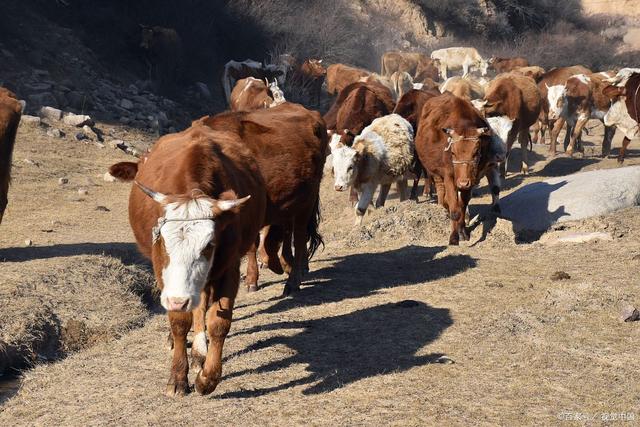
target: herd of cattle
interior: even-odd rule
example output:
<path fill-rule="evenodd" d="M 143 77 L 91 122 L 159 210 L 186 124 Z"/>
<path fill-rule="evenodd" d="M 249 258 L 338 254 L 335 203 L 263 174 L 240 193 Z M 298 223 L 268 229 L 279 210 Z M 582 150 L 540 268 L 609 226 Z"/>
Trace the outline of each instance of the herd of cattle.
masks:
<path fill-rule="evenodd" d="M 342 64 L 333 64 L 325 69 L 320 59 L 308 59 L 301 63 L 285 54 L 278 63 L 266 65 L 255 61 L 229 62 L 224 68 L 223 87 L 231 111 L 195 120 L 188 130 L 164 136 L 137 162 L 120 162 L 110 167 L 110 174 L 123 181 L 133 181 L 129 204 L 129 220 L 141 252 L 151 259 L 163 306 L 168 311 L 174 353 L 167 394 L 183 394 L 188 391 L 187 334 L 193 325 L 192 365 L 200 369 L 194 386 L 202 394 L 213 392 L 222 377 L 222 347 L 230 327 L 234 302 L 239 286 L 241 257 L 248 255 L 246 284 L 249 291 L 258 290 L 258 261 L 278 274 L 288 273 L 284 294 L 298 290 L 310 258 L 323 242 L 318 230 L 320 218 L 320 184 L 327 159 L 331 158 L 336 191 L 351 189 L 351 201 L 355 203 L 356 224 L 360 224 L 379 187 L 375 207 L 383 206 L 391 185 L 396 182 L 401 201 L 408 197 L 407 177 L 415 179 L 410 197 L 417 198 L 418 180 L 425 174 L 425 192 L 436 189 L 438 202 L 447 209 L 451 223 L 450 245 L 470 237 L 466 214 L 472 188 L 486 176 L 493 196 L 493 210 L 499 211 L 499 193 L 511 147 L 517 138 L 522 151 L 522 173 L 528 173 L 527 146 L 545 138 L 545 131 L 550 130 L 550 153 L 555 153 L 558 134 L 566 124 L 566 153 L 581 149 L 580 136 L 588 119 L 603 120 L 606 128 L 602 155 L 608 154 L 615 128 L 625 133 L 618 161 L 622 162 L 629 140 L 639 136 L 640 68 L 598 72 L 579 66 L 543 70 L 521 58 L 482 58 L 474 48 L 451 48 L 434 51 L 430 57 L 419 53 L 390 52 L 383 55 L 380 74 Z M 0 221 L 6 205 L 13 145 L 20 116 L 20 104 L 12 93 L 0 87 Z M 324 116 L 299 104 L 286 102 L 284 94 L 289 84 L 312 89 L 311 102 L 317 105 L 324 91 L 336 98 Z M 463 75 L 448 77 L 449 72 L 461 70 Z M 492 80 L 487 77 L 491 68 L 496 74 Z"/>

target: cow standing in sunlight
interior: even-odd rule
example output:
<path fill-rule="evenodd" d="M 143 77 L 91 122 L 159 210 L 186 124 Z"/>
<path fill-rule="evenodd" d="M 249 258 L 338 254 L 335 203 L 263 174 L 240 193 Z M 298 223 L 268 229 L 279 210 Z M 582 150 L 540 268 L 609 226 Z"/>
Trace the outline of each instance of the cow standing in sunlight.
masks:
<path fill-rule="evenodd" d="M 13 149 L 18 126 L 20 121 L 22 108 L 15 95 L 7 89 L 0 87 L 0 223 L 1 223 L 8 201 L 8 193 L 11 177 L 11 168 Z"/>

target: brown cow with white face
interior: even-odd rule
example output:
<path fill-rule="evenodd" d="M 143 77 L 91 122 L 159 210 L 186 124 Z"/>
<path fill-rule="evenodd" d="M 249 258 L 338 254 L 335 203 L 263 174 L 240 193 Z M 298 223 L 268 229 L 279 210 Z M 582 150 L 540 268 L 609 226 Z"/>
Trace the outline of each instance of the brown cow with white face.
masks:
<path fill-rule="evenodd" d="M 423 107 L 415 142 L 416 152 L 423 166 L 434 179 L 438 195 L 438 202 L 448 210 L 451 221 L 451 232 L 448 244 L 457 245 L 460 239 L 469 240 L 469 234 L 465 226 L 465 213 L 471 197 L 471 191 L 486 171 L 493 158 L 491 151 L 491 132 L 489 126 L 470 102 L 448 93 L 427 100 Z"/>
<path fill-rule="evenodd" d="M 15 95 L 7 89 L 0 87 L 0 222 L 1 224 L 4 212 L 8 203 L 8 198 L 7 198 L 10 181 L 12 156 L 17 130 L 21 116 L 22 108 Z"/>
<path fill-rule="evenodd" d="M 129 219 L 141 252 L 152 260 L 157 283 L 162 292 L 159 300 L 168 313 L 174 345 L 171 373 L 167 388 L 167 395 L 188 393 L 187 335 L 193 323 L 195 333 L 191 353 L 194 364 L 202 368 L 195 381 L 196 390 L 202 394 L 211 393 L 220 381 L 222 372 L 222 347 L 230 328 L 234 303 L 239 285 L 241 259 L 250 249 L 255 254 L 250 266 L 256 279 L 255 245 L 259 230 L 268 224 L 292 228 L 296 254 L 286 288 L 294 291 L 299 286 L 308 257 L 322 241 L 317 231 L 318 196 L 327 143 L 326 130 L 319 115 L 295 104 L 284 104 L 271 109 L 252 112 L 229 112 L 195 121 L 192 127 L 180 133 L 164 136 L 154 145 L 154 149 L 137 163 L 124 162 L 113 165 L 109 172 L 121 180 L 136 181 L 129 198 Z M 208 349 L 205 328 L 209 339 Z"/>

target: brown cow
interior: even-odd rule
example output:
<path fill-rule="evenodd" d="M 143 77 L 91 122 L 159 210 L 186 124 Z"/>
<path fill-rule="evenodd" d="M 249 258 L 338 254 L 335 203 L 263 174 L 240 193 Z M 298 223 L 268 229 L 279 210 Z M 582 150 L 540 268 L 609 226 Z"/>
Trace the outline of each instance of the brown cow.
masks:
<path fill-rule="evenodd" d="M 533 135 L 533 143 L 538 143 L 538 134 L 543 142 L 546 129 L 551 131 L 551 136 L 550 154 L 555 155 L 557 137 L 565 122 L 560 116 L 561 109 L 556 108 L 560 99 L 560 90 L 571 76 L 578 74 L 590 74 L 593 72 L 585 67 L 578 65 L 577 66 L 554 68 L 543 75 L 537 82 L 538 88 L 542 98 L 542 107 L 538 126 Z M 566 138 L 568 140 L 571 130 L 568 129 Z"/>
<path fill-rule="evenodd" d="M 314 101 L 316 106 L 319 104 L 324 80 L 328 70 L 322 65 L 322 60 L 308 58 L 300 65 L 295 67 L 293 76 L 292 85 L 301 88 L 299 89 L 308 93 L 310 99 Z"/>
<path fill-rule="evenodd" d="M 391 51 L 383 54 L 381 60 L 381 75 L 389 77 L 396 72 L 407 72 L 412 76 L 416 75 L 418 64 L 422 63 L 427 64 L 432 62 L 426 54 L 415 52 L 407 52 Z"/>
<path fill-rule="evenodd" d="M 230 105 L 231 111 L 249 111 L 259 109 L 270 108 L 285 102 L 282 92 L 277 85 L 277 81 L 275 81 L 268 86 L 264 81 L 256 79 L 252 77 L 239 80 L 235 85 L 231 94 Z"/>
<path fill-rule="evenodd" d="M 276 64 L 263 64 L 259 62 L 248 59 L 242 62 L 232 60 L 225 64 L 222 80 L 222 84 L 224 91 L 226 100 L 229 104 L 231 100 L 231 92 L 237 81 L 245 78 L 252 77 L 261 80 L 266 79 L 269 83 L 276 79 L 281 86 L 284 84 L 284 77 L 286 69 L 286 64 L 274 65 Z"/>
<path fill-rule="evenodd" d="M 141 25 L 141 42 L 140 47 L 146 51 L 147 55 L 146 59 L 148 67 L 149 79 L 158 81 L 162 89 L 167 89 L 178 82 L 183 53 L 182 41 L 175 29 L 156 26 L 152 27 Z"/>
<path fill-rule="evenodd" d="M 485 91 L 481 83 L 467 76 L 464 77 L 460 76 L 454 76 L 449 78 L 443 83 L 440 86 L 440 92 L 450 91 L 454 95 L 467 100 L 470 101 L 474 99 L 480 99 L 484 97 Z"/>
<path fill-rule="evenodd" d="M 627 148 L 630 143 L 631 139 L 637 139 L 640 135 L 640 91 L 640 75 L 636 69 L 624 69 L 620 71 L 619 76 L 625 73 L 626 75 L 622 81 L 617 81 L 613 84 L 606 86 L 603 90 L 603 94 L 610 99 L 611 105 L 604 118 L 604 122 L 606 126 L 614 126 L 625 135 L 617 159 L 619 164 L 623 164 Z"/>
<path fill-rule="evenodd" d="M 20 121 L 22 108 L 15 95 L 10 91 L 0 86 L 0 222 L 1 224 L 4 212 L 8 203 L 8 191 L 11 179 L 11 166 L 13 149 L 18 126 Z"/>
<path fill-rule="evenodd" d="M 390 90 L 385 86 L 375 83 L 356 82 L 348 86 L 341 92 L 331 108 L 324 117 L 328 129 L 338 132 L 340 136 L 340 141 L 343 145 L 350 146 L 357 135 L 376 118 L 390 114 L 394 108 L 393 96 Z"/>
<path fill-rule="evenodd" d="M 504 73 L 512 71 L 517 68 L 522 67 L 528 67 L 529 65 L 528 60 L 522 57 L 504 58 L 497 57 L 493 57 L 489 59 L 489 68 L 493 69 L 498 73 Z"/>
<path fill-rule="evenodd" d="M 422 165 L 434 179 L 438 195 L 438 202 L 448 210 L 451 221 L 451 232 L 448 244 L 457 245 L 460 239 L 469 240 L 469 233 L 465 226 L 465 215 L 473 186 L 477 184 L 492 157 L 490 150 L 491 139 L 489 126 L 470 102 L 448 93 L 427 100 L 423 108 L 415 141 L 416 152 Z"/>
<path fill-rule="evenodd" d="M 603 93 L 603 89 L 609 84 L 604 80 L 614 77 L 615 73 L 608 74 L 605 72 L 601 73 L 595 73 L 588 75 L 581 74 L 573 76 L 566 81 L 564 98 L 567 106 L 563 109 L 563 114 L 568 123 L 574 128 L 570 138 L 569 143 L 565 148 L 567 154 L 572 155 L 577 145 L 577 143 L 585 126 L 590 119 L 595 119 L 603 121 L 606 114 L 610 107 L 610 99 Z M 605 125 L 604 132 L 604 137 L 602 145 L 602 156 L 606 157 L 610 152 L 612 139 L 615 133 L 615 127 Z"/>
<path fill-rule="evenodd" d="M 541 109 L 541 95 L 533 79 L 514 73 L 505 73 L 497 76 L 487 87 L 485 97 L 486 102 L 484 108 L 486 116 L 507 116 L 514 123 L 506 141 L 507 147 L 507 161 L 512 146 L 517 136 L 521 148 L 522 158 L 522 173 L 527 175 L 529 168 L 527 162 L 527 149 L 529 141 L 529 129 L 538 119 Z M 506 165 L 504 165 L 503 176 L 506 172 Z"/>
<path fill-rule="evenodd" d="M 410 90 L 399 99 L 393 112 L 405 118 L 412 126 L 415 132 L 418 128 L 423 106 L 427 100 L 440 95 L 440 92 L 436 90 Z M 417 194 L 419 181 L 424 172 L 425 178 L 424 194 L 432 198 L 432 180 L 424 169 L 416 156 L 413 166 L 413 170 L 416 177 L 413 183 L 410 198 L 414 200 L 419 199 Z"/>
<path fill-rule="evenodd" d="M 438 60 L 433 60 L 425 56 L 425 58 L 418 63 L 416 69 L 413 79 L 415 83 L 421 83 L 426 84 L 431 81 L 435 82 L 440 80 L 440 65 Z"/>
<path fill-rule="evenodd" d="M 328 67 L 326 75 L 327 88 L 327 92 L 331 95 L 339 94 L 345 88 L 349 85 L 369 76 L 371 73 L 366 70 L 342 64 L 333 64 Z"/>
<path fill-rule="evenodd" d="M 137 180 L 130 194 L 129 219 L 140 250 L 152 260 L 158 286 L 162 289 L 160 300 L 168 313 L 174 345 L 173 362 L 166 394 L 184 394 L 189 390 L 186 338 L 193 322 L 195 333 L 192 354 L 195 364 L 203 367 L 196 379 L 196 390 L 202 394 L 211 393 L 220 381 L 222 369 L 222 348 L 230 327 L 234 302 L 239 286 L 240 258 L 256 245 L 256 237 L 263 224 L 278 224 L 293 228 L 295 249 L 293 271 L 286 285 L 291 288 L 298 287 L 307 256 L 307 239 L 311 240 L 311 253 L 322 241 L 317 231 L 318 195 L 326 145 L 326 131 L 319 114 L 293 104 L 284 104 L 273 109 L 250 112 L 229 112 L 196 121 L 192 127 L 180 133 L 162 137 L 155 145 L 153 150 L 137 163 L 123 162 L 110 167 L 111 174 L 123 180 Z M 205 321 L 210 345 L 208 350 L 205 335 Z"/>
<path fill-rule="evenodd" d="M 546 72 L 544 68 L 537 66 L 529 66 L 525 67 L 518 67 L 512 70 L 513 72 L 524 75 L 533 79 L 538 82 Z"/>

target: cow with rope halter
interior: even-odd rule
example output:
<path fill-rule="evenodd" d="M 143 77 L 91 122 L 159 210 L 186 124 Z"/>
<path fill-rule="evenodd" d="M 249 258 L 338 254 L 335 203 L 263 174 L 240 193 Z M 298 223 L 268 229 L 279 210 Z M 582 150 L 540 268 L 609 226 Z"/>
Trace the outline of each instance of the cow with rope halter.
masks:
<path fill-rule="evenodd" d="M 604 118 L 604 122 L 606 126 L 614 126 L 625 135 L 618 156 L 617 160 L 619 164 L 623 164 L 628 146 L 631 140 L 640 138 L 640 69 L 621 69 L 616 76 L 608 80 L 609 85 L 603 89 L 603 93 L 610 101 L 611 105 Z"/>
<path fill-rule="evenodd" d="M 471 103 L 448 93 L 427 100 L 423 107 L 415 141 L 415 148 L 419 159 L 423 166 L 433 178 L 437 189 L 438 203 L 448 210 L 451 223 L 450 245 L 458 245 L 460 239 L 469 240 L 469 229 L 465 222 L 466 210 L 471 197 L 472 188 L 497 165 L 494 161 L 495 157 L 491 151 L 491 131 L 488 125 Z"/>

